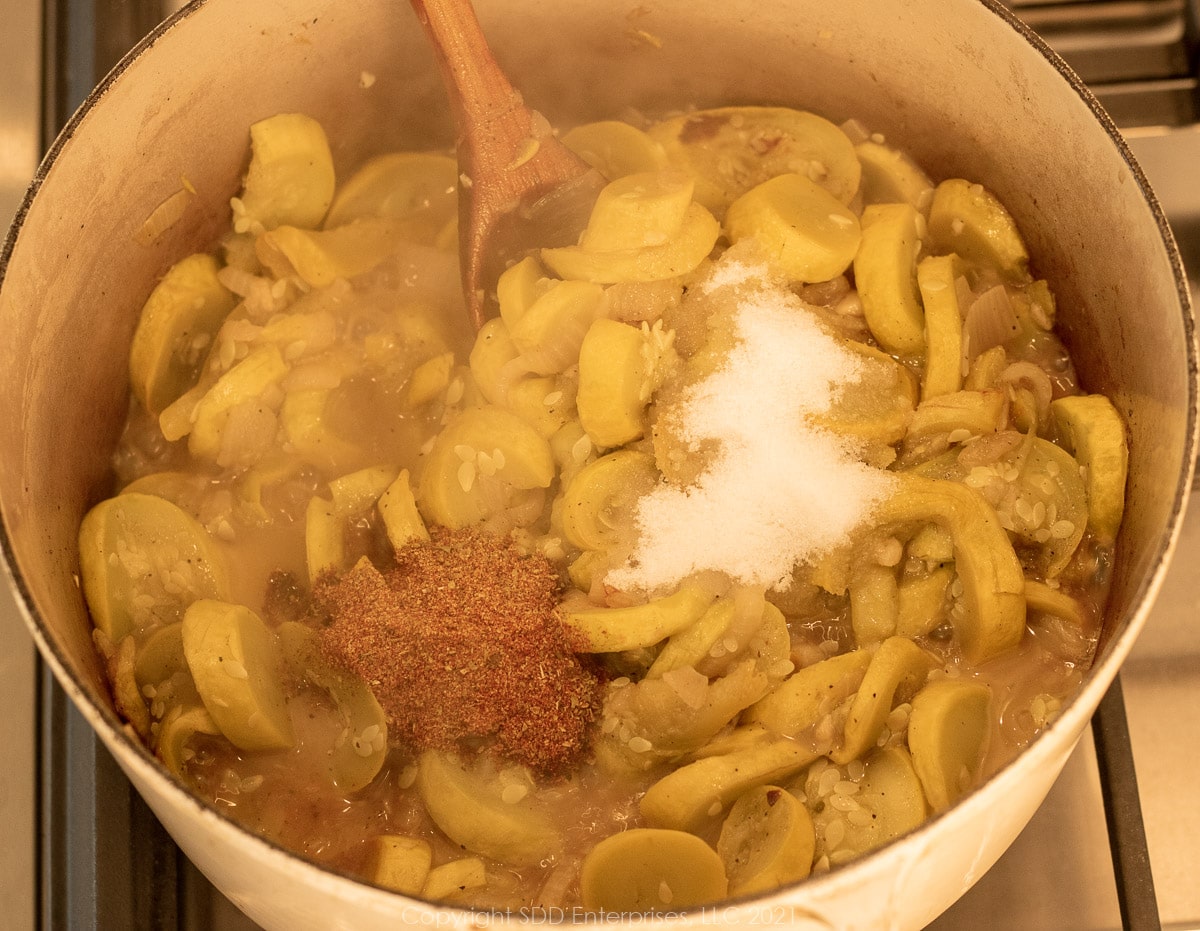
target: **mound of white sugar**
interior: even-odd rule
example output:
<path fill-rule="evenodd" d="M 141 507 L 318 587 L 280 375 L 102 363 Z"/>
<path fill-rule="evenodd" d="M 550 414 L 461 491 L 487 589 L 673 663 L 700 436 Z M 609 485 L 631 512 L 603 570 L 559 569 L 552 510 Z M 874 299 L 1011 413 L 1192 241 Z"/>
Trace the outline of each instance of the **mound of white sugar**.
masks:
<path fill-rule="evenodd" d="M 813 425 L 808 417 L 828 411 L 840 387 L 857 381 L 863 361 L 820 327 L 812 312 L 791 292 L 771 283 L 765 269 L 725 259 L 699 289 L 732 305 L 736 341 L 721 367 L 689 389 L 671 413 L 671 423 L 690 450 L 716 439 L 716 454 L 692 485 L 662 484 L 638 500 L 635 513 L 636 541 L 628 561 L 607 573 L 606 582 L 620 589 L 652 591 L 677 584 L 693 573 L 716 569 L 747 585 L 786 589 L 796 564 L 811 563 L 845 541 L 892 485 L 889 474 L 861 463 L 852 444 L 828 430 Z"/>

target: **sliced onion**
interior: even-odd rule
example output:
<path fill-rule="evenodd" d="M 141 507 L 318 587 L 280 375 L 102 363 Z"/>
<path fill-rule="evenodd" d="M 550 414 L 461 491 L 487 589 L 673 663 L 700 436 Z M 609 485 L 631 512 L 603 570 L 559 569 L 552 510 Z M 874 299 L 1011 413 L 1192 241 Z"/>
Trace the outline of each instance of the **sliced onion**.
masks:
<path fill-rule="evenodd" d="M 958 464 L 968 470 L 974 467 L 994 464 L 1017 450 L 1026 439 L 1021 433 L 1009 430 L 985 435 L 964 445 L 958 456 Z"/>
<path fill-rule="evenodd" d="M 986 351 L 1009 341 L 1019 332 L 1019 323 L 1004 285 L 997 285 L 984 292 L 970 304 L 964 319 L 963 334 L 964 369 L 968 368 L 972 361 Z"/>
<path fill-rule="evenodd" d="M 1036 404 L 1038 424 L 1044 424 L 1049 414 L 1049 408 L 1053 395 L 1053 386 L 1048 373 L 1036 364 L 1026 361 L 1018 361 L 1007 366 L 997 379 L 997 385 L 1010 385 L 1027 389 L 1033 394 Z"/>
<path fill-rule="evenodd" d="M 152 211 L 134 235 L 135 241 L 144 246 L 151 245 L 164 233 L 177 223 L 183 216 L 194 193 L 184 186 L 171 194 Z"/>

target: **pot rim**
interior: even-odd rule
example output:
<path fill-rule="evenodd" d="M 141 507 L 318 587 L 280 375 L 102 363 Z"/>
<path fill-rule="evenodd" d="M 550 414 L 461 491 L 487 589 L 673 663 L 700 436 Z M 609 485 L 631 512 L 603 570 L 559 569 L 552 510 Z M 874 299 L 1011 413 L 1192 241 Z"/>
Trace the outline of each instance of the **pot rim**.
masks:
<path fill-rule="evenodd" d="M 1198 353 L 1190 287 L 1172 229 L 1153 190 L 1116 125 L 1088 87 L 1056 52 L 999 0 L 973 0 L 1016 33 L 1049 63 L 1089 110 L 1117 150 L 1150 209 L 1172 270 L 1187 346 L 1188 385 L 1185 462 L 1175 489 L 1167 528 L 1136 591 L 1135 605 L 1125 629 L 1107 644 L 1107 653 L 1089 669 L 1082 686 L 1069 700 L 1062 713 L 1023 750 L 946 811 L 931 815 L 919 828 L 827 874 L 811 876 L 767 893 L 727 899 L 706 907 L 764 906 L 806 888 L 826 889 L 853 883 L 856 872 L 897 845 L 923 836 L 945 819 L 953 819 L 981 802 L 982 790 L 1015 778 L 1039 756 L 1051 755 L 1060 737 L 1073 745 L 1124 661 L 1150 613 L 1177 544 L 1192 483 L 1200 425 L 1198 418 Z M 178 777 L 166 770 L 140 739 L 133 735 L 112 707 L 93 702 L 80 678 L 68 668 L 64 652 L 46 635 L 47 628 L 16 563 L 6 515 L 0 509 L 0 561 L 8 576 L 17 606 L 41 654 L 62 687 L 111 752 L 125 755 L 121 763 L 166 786 L 173 797 L 219 828 L 285 859 L 323 884 L 347 881 L 364 892 L 406 900 L 415 906 L 453 914 L 458 924 L 467 924 L 479 911 L 455 904 L 441 904 L 396 893 L 332 866 L 315 863 L 271 838 L 257 835 L 215 806 L 191 792 Z M 46 179 L 76 131 L 117 80 L 163 37 L 208 4 L 208 0 L 195 0 L 157 25 L 115 65 L 80 104 L 51 144 L 35 172 L 0 249 L 0 288 L 28 212 Z M 681 920 L 703 913 L 705 906 L 677 912 Z"/>

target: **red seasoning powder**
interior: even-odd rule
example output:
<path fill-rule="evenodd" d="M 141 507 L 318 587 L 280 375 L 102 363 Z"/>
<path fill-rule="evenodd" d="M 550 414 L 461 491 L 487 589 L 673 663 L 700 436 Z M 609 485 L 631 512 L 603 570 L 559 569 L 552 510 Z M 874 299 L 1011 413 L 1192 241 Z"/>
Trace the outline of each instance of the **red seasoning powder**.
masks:
<path fill-rule="evenodd" d="M 545 773 L 565 769 L 587 749 L 590 729 L 601 704 L 600 682 L 573 652 L 556 613 L 560 590 L 557 573 L 545 558 L 522 554 L 506 540 L 480 531 L 434 529 L 431 541 L 411 543 L 396 554 L 396 566 L 383 574 L 365 560 L 340 578 L 320 583 L 316 595 L 334 617 L 321 639 L 329 658 L 351 669 L 370 685 L 392 724 L 392 736 L 419 749 L 493 745 L 503 757 Z"/>

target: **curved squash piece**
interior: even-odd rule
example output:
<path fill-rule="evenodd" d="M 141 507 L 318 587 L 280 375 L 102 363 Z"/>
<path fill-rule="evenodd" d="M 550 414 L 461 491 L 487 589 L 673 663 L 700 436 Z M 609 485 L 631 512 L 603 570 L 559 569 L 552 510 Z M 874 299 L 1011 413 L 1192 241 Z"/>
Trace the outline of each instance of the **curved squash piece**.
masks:
<path fill-rule="evenodd" d="M 665 242 L 638 247 L 603 251 L 588 250 L 581 245 L 542 249 L 540 254 L 543 262 L 561 278 L 607 284 L 630 282 L 653 282 L 679 277 L 696 269 L 712 250 L 720 234 L 720 224 L 708 210 L 693 202 L 688 207 L 676 235 Z"/>
<path fill-rule="evenodd" d="M 650 127 L 648 134 L 663 145 L 670 163 L 696 177 L 696 200 L 720 216 L 730 204 L 747 191 L 770 178 L 788 172 L 801 172 L 816 181 L 842 203 L 848 205 L 858 191 L 862 169 L 850 140 L 838 126 L 816 114 L 788 108 L 746 106 L 702 110 L 675 117 Z"/>
<path fill-rule="evenodd" d="M 289 749 L 294 743 L 294 735 L 283 691 L 278 650 L 274 635 L 253 611 L 240 605 L 207 599 L 192 602 L 184 616 L 182 629 L 185 658 L 205 707 L 222 732 L 236 747 L 246 750 Z"/>
<path fill-rule="evenodd" d="M 873 141 L 865 141 L 855 146 L 855 152 L 862 168 L 861 191 L 864 206 L 879 203 L 909 203 L 920 211 L 926 211 L 932 198 L 934 188 L 933 183 L 921 168 L 904 153 L 885 144 Z"/>
<path fill-rule="evenodd" d="M 512 383 L 502 406 L 516 414 L 532 426 L 538 433 L 549 441 L 575 414 L 575 385 L 570 377 L 560 379 L 554 376 L 526 376 L 518 379 Z"/>
<path fill-rule="evenodd" d="M 134 675 L 139 689 L 149 686 L 156 686 L 169 679 L 178 671 L 188 672 L 183 646 L 181 622 L 175 622 L 158 628 L 138 646 L 134 664 Z"/>
<path fill-rule="evenodd" d="M 694 181 L 683 172 L 667 170 L 625 176 L 606 185 L 597 198 L 579 245 L 584 252 L 601 253 L 664 245 L 679 235 L 692 200 Z"/>
<path fill-rule="evenodd" d="M 421 893 L 429 876 L 432 860 L 432 849 L 427 841 L 420 838 L 389 834 L 374 836 L 367 841 L 368 850 L 366 875 L 375 884 L 405 895 L 417 895 Z"/>
<path fill-rule="evenodd" d="M 326 691 L 337 708 L 339 719 L 332 746 L 327 757 L 329 774 L 334 785 L 348 793 L 357 792 L 371 783 L 379 772 L 386 758 L 388 729 L 386 715 L 364 679 L 330 664 L 321 651 L 317 633 L 303 624 L 289 621 L 280 625 L 277 634 L 285 663 L 294 676 Z"/>
<path fill-rule="evenodd" d="M 860 794 L 860 804 L 874 815 L 869 824 L 859 825 L 848 833 L 849 839 L 865 852 L 917 828 L 927 817 L 928 811 L 911 755 L 900 747 L 889 747 L 876 750 L 865 761 L 865 773 Z"/>
<path fill-rule="evenodd" d="M 861 242 L 853 263 L 855 280 L 866 321 L 874 337 L 886 351 L 903 356 L 915 356 L 925 349 L 925 321 L 916 283 L 916 260 L 921 247 L 918 212 L 909 204 L 874 204 L 863 210 Z"/>
<path fill-rule="evenodd" d="M 733 805 L 722 826 L 716 848 L 725 866 L 730 895 L 745 895 L 768 891 L 809 876 L 814 859 L 815 837 L 813 822 L 808 810 L 795 796 L 779 786 L 763 785 L 744 793 Z"/>
<path fill-rule="evenodd" d="M 312 496 L 305 511 L 305 549 L 309 583 L 314 583 L 324 575 L 341 572 L 346 566 L 345 521 L 338 516 L 332 502 L 320 496 Z"/>
<path fill-rule="evenodd" d="M 243 224 L 258 222 L 267 230 L 286 224 L 314 230 L 326 215 L 333 198 L 336 180 L 331 153 L 323 127 L 312 118 L 300 113 L 282 113 L 252 124 L 250 128 L 252 155 L 240 198 L 240 211 L 235 205 L 234 226 L 236 232 L 244 232 Z"/>
<path fill-rule="evenodd" d="M 647 426 L 645 412 L 650 399 L 647 391 L 648 375 L 643 334 L 638 328 L 618 321 L 601 318 L 592 323 L 581 344 L 579 359 L 579 386 L 576 403 L 582 425 L 595 444 L 602 448 L 621 446 L 643 435 Z"/>
<path fill-rule="evenodd" d="M 922 463 L 913 471 L 930 478 L 943 478 L 964 483 L 979 491 L 993 507 L 1002 526 L 1033 552 L 1026 558 L 1046 577 L 1053 578 L 1065 570 L 1082 539 L 1089 517 L 1087 495 L 1078 462 L 1066 450 L 1047 440 L 1027 435 L 1018 447 L 990 466 L 973 467 L 969 472 L 959 463 L 956 453 L 951 452 Z"/>
<path fill-rule="evenodd" d="M 599 316 L 603 289 L 600 285 L 583 281 L 554 281 L 540 294 L 516 320 L 508 323 L 509 335 L 527 371 L 543 375 L 557 374 L 577 362 L 583 339 L 593 321 Z"/>
<path fill-rule="evenodd" d="M 289 225 L 281 225 L 259 237 L 256 244 L 256 253 L 261 262 L 281 280 L 295 274 L 313 289 L 326 288 L 338 279 L 349 279 L 367 273 L 399 248 L 404 241 L 407 229 L 398 221 L 377 217 L 364 217 L 333 229 L 311 230 Z"/>
<path fill-rule="evenodd" d="M 515 363 L 520 353 L 512 339 L 507 324 L 503 318 L 496 317 L 487 321 L 480 330 L 472 346 L 469 357 L 470 371 L 479 390 L 490 404 L 504 406 L 511 388 L 524 373 Z M 508 274 L 520 266 L 514 266 L 504 274 Z"/>
<path fill-rule="evenodd" d="M 188 449 L 194 456 L 216 462 L 221 455 L 224 432 L 231 410 L 240 404 L 258 399 L 263 393 L 280 382 L 288 374 L 288 368 L 277 345 L 267 344 L 258 347 L 218 378 L 196 403 L 192 416 L 192 427 L 188 440 Z"/>
<path fill-rule="evenodd" d="M 965 260 L 995 268 L 1011 281 L 1026 282 L 1030 280 L 1028 251 L 1014 220 L 1000 200 L 982 186 L 963 179 L 949 179 L 937 185 L 929 213 L 929 235 L 940 252 L 955 252 Z"/>
<path fill-rule="evenodd" d="M 1065 569 L 1080 544 L 1089 521 L 1090 499 L 1076 459 L 1064 449 L 1047 440 L 1035 437 L 1024 455 L 1020 473 L 1013 485 L 1012 493 L 1001 502 L 1006 508 L 1012 527 L 1020 538 L 1039 547 L 1037 566 L 1047 578 L 1054 578 Z M 1123 482 L 1118 500 L 1123 504 Z M 1040 522 L 1043 507 L 1047 518 Z"/>
<path fill-rule="evenodd" d="M 818 839 L 817 856 L 829 856 L 835 863 L 873 850 L 919 827 L 927 818 L 928 810 L 924 794 L 908 751 L 898 745 L 873 750 L 864 760 L 863 774 L 856 784 L 857 791 L 841 798 L 846 800 L 838 807 L 826 801 L 813 818 Z M 813 767 L 807 780 L 809 796 L 814 798 L 819 792 L 813 781 L 820 778 L 819 767 Z M 831 830 L 834 821 L 838 826 Z"/>
<path fill-rule="evenodd" d="M 420 893 L 422 898 L 434 901 L 455 901 L 461 899 L 472 890 L 483 888 L 487 883 L 487 875 L 484 863 L 478 857 L 468 857 L 449 861 L 430 870 Z"/>
<path fill-rule="evenodd" d="M 1066 396 L 1051 402 L 1050 412 L 1060 436 L 1086 472 L 1085 484 L 1087 492 L 1089 526 L 1101 545 L 1112 545 L 1123 517 L 1128 461 L 1125 424 L 1111 401 L 1101 395 Z"/>
<path fill-rule="evenodd" d="M 952 452 L 919 465 L 916 470 L 919 474 L 959 481 L 978 489 L 994 508 L 1001 523 L 1021 546 L 1027 562 L 1048 578 L 1054 578 L 1066 568 L 1083 538 L 1088 519 L 1088 499 L 1078 462 L 1065 450 L 1046 439 L 1031 436 L 1024 439 L 1019 447 L 988 467 L 964 469 Z"/>
<path fill-rule="evenodd" d="M 424 516 L 433 523 L 453 528 L 476 524 L 507 507 L 514 491 L 547 488 L 555 477 L 555 466 L 549 443 L 525 419 L 494 405 L 465 410 L 452 419 L 437 437 L 423 467 L 418 484 L 417 499 Z"/>
<path fill-rule="evenodd" d="M 1064 620 L 1080 631 L 1087 630 L 1089 625 L 1088 615 L 1078 600 L 1060 589 L 1054 589 L 1039 581 L 1027 579 L 1025 589 L 1025 594 L 1028 611 L 1044 614 Z"/>
<path fill-rule="evenodd" d="M 908 727 L 908 743 L 914 767 L 931 807 L 936 811 L 945 810 L 976 784 L 979 779 L 991 732 L 991 690 L 986 684 L 976 681 L 945 679 L 929 683 L 913 698 Z"/>
<path fill-rule="evenodd" d="M 760 724 L 783 736 L 797 737 L 813 727 L 842 702 L 857 691 L 871 660 L 871 653 L 863 648 L 822 660 L 795 672 L 765 697 L 751 707 L 743 717 L 743 722 Z"/>
<path fill-rule="evenodd" d="M 530 255 L 505 269 L 498 279 L 496 289 L 500 318 L 507 327 L 514 325 L 527 311 L 554 283 L 555 279 L 549 278 L 544 268 L 534 256 Z"/>
<path fill-rule="evenodd" d="M 224 555 L 198 521 L 170 502 L 154 495 L 127 493 L 101 502 L 91 509 L 81 523 L 79 536 L 81 583 L 95 625 L 115 643 L 138 629 L 179 620 L 188 604 L 199 598 L 228 598 L 229 577 Z"/>
<path fill-rule="evenodd" d="M 835 763 L 842 764 L 861 757 L 874 746 L 892 709 L 896 694 L 901 688 L 910 694 L 916 691 L 937 662 L 936 658 L 907 638 L 895 636 L 883 641 L 871 659 L 852 703 L 845 727 L 843 742 L 828 755 Z"/>
<path fill-rule="evenodd" d="M 677 669 L 658 678 L 648 678 L 634 684 L 611 690 L 605 703 L 604 718 L 618 721 L 618 734 L 604 735 L 600 742 L 611 741 L 617 754 L 623 757 L 629 771 L 644 770 L 663 759 L 677 759 L 680 755 L 700 750 L 742 710 L 763 696 L 771 686 L 767 677 L 756 669 L 753 659 L 740 660 L 727 674 L 710 680 L 693 669 Z M 640 748 L 632 738 L 642 737 Z"/>
<path fill-rule="evenodd" d="M 837 277 L 849 267 L 859 246 L 861 232 L 858 216 L 825 189 L 806 176 L 788 173 L 776 176 L 745 193 L 729 206 L 725 219 L 725 228 L 734 244 L 746 238 L 756 240 L 771 264 L 793 282 L 821 282 Z"/>
<path fill-rule="evenodd" d="M 191 739 L 196 734 L 219 736 L 221 732 L 213 718 L 204 707 L 198 705 L 193 707 L 178 706 L 171 708 L 161 722 L 154 748 L 156 754 L 166 767 L 177 776 L 183 777 Z"/>
<path fill-rule="evenodd" d="M 128 635 L 116 647 L 112 654 L 105 656 L 114 705 L 119 713 L 143 741 L 151 734 L 151 718 L 146 699 L 137 681 L 135 667 L 137 650 L 134 637 Z"/>
<path fill-rule="evenodd" d="M 953 570 L 946 566 L 941 566 L 926 574 L 907 578 L 901 581 L 898 587 L 898 606 L 895 632 L 899 635 L 912 638 L 925 636 L 942 623 L 946 616 L 947 604 L 947 591 L 953 580 Z M 1026 592 L 1028 596 L 1028 582 Z"/>
<path fill-rule="evenodd" d="M 995 389 L 986 389 L 981 391 L 963 390 L 937 395 L 920 403 L 912 416 L 905 439 L 906 448 L 911 448 L 934 437 L 959 431 L 964 431 L 974 437 L 996 432 L 1003 424 L 1008 405 L 1004 393 Z"/>
<path fill-rule="evenodd" d="M 578 651 L 593 653 L 607 653 L 652 646 L 696 622 L 714 600 L 713 593 L 685 584 L 677 593 L 639 605 L 619 608 L 605 608 L 561 609 L 560 614 L 564 626 L 575 641 Z"/>
<path fill-rule="evenodd" d="M 956 281 L 961 274 L 961 260 L 954 254 L 924 258 L 917 266 L 917 282 L 924 310 L 925 332 L 925 364 L 922 380 L 921 397 L 923 401 L 931 398 L 956 392 L 962 388 L 962 328 L 963 314 L 959 304 Z"/>
<path fill-rule="evenodd" d="M 329 487 L 335 515 L 344 519 L 359 517 L 374 507 L 387 488 L 394 482 L 398 474 L 398 469 L 388 466 L 372 466 L 343 475 L 329 482 Z"/>
<path fill-rule="evenodd" d="M 647 679 L 659 678 L 673 670 L 688 667 L 696 667 L 709 657 L 711 648 L 722 639 L 733 623 L 737 606 L 732 598 L 724 598 L 716 601 L 693 623 L 670 636 L 646 674 Z"/>
<path fill-rule="evenodd" d="M 786 779 L 811 764 L 821 754 L 802 743 L 783 737 L 767 735 L 728 752 L 704 757 L 673 771 L 650 786 L 640 801 L 641 814 L 653 826 L 690 831 L 699 830 L 712 821 L 736 798 L 753 787 Z"/>
<path fill-rule="evenodd" d="M 650 491 L 659 476 L 652 456 L 634 450 L 620 449 L 589 463 L 573 476 L 562 492 L 560 510 L 563 532 L 573 545 L 584 550 L 604 550 L 618 541 L 620 521 L 628 521 L 631 507 L 638 497 Z"/>
<path fill-rule="evenodd" d="M 964 587 L 964 613 L 954 621 L 956 635 L 967 661 L 977 665 L 1017 645 L 1021 639 L 1025 624 L 1024 573 L 1006 533 L 997 520 L 994 511 L 976 491 L 957 482 L 933 480 L 909 473 L 895 473 L 896 491 L 878 507 L 875 517 L 879 524 L 898 523 L 936 523 L 948 530 L 953 541 L 957 570 Z"/>
<path fill-rule="evenodd" d="M 562 840 L 553 823 L 526 798 L 513 804 L 501 799 L 499 782 L 467 769 L 454 754 L 433 750 L 422 753 L 418 765 L 417 787 L 430 816 L 441 831 L 452 841 L 465 849 L 505 864 L 516 866 L 533 864 L 560 851 Z"/>
<path fill-rule="evenodd" d="M 639 173 L 661 171 L 668 167 L 666 155 L 661 145 L 640 129 L 620 120 L 603 120 L 576 126 L 562 135 L 561 140 L 570 149 L 607 179 L 612 180 Z"/>
<path fill-rule="evenodd" d="M 396 478 L 378 499 L 377 510 L 383 522 L 388 539 L 395 551 L 413 541 L 429 540 L 430 535 L 420 515 L 411 485 L 409 471 L 405 469 L 400 471 Z"/>
<path fill-rule="evenodd" d="M 436 244 L 457 220 L 458 163 L 450 156 L 437 153 L 396 152 L 380 155 L 368 161 L 339 186 L 324 222 L 325 229 L 341 226 L 363 217 L 382 217 L 401 221 L 408 238 L 421 243 Z"/>
<path fill-rule="evenodd" d="M 451 380 L 455 363 L 454 353 L 446 352 L 431 357 L 418 365 L 413 371 L 404 393 L 405 404 L 411 409 L 417 409 L 437 398 L 444 397 Z"/>
<path fill-rule="evenodd" d="M 634 828 L 613 835 L 598 843 L 584 859 L 579 879 L 583 909 L 611 914 L 631 914 L 673 911 L 720 900 L 727 894 L 727 882 L 721 857 L 700 838 L 682 831 L 646 828 Z"/>
<path fill-rule="evenodd" d="M 329 474 L 335 475 L 344 473 L 363 463 L 367 456 L 366 451 L 338 434 L 330 426 L 328 412 L 332 391 L 324 388 L 293 390 L 286 395 L 280 413 L 280 423 L 287 442 L 302 460 Z"/>
<path fill-rule="evenodd" d="M 202 362 L 215 335 L 236 303 L 236 297 L 218 281 L 219 264 L 212 255 L 196 254 L 182 259 L 170 268 L 155 287 L 142 309 L 130 349 L 129 359 L 131 388 L 136 398 L 150 414 L 156 416 L 197 382 Z"/>
<path fill-rule="evenodd" d="M 851 624 L 856 644 L 862 646 L 881 642 L 896 633 L 899 605 L 899 589 L 895 568 L 882 566 L 874 562 L 864 562 L 853 567 L 849 581 L 849 593 Z"/>

